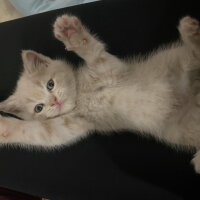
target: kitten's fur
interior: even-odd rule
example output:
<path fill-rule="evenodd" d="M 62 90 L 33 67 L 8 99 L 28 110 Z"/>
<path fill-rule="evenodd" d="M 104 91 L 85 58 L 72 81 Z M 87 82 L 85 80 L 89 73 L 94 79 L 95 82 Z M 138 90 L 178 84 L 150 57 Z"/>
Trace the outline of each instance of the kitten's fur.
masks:
<path fill-rule="evenodd" d="M 165 48 L 161 49 L 154 53 L 146 59 L 123 61 L 108 53 L 105 49 L 104 44 L 94 37 L 89 32 L 81 23 L 77 17 L 64 15 L 57 18 L 54 27 L 54 31 L 55 37 L 64 43 L 67 49 L 75 52 L 85 60 L 85 65 L 76 71 L 69 64 L 59 60 L 53 60 L 45 56 L 30 50 L 22 52 L 22 57 L 24 64 L 24 70 L 17 84 L 16 90 L 13 95 L 0 104 L 1 110 L 16 114 L 26 120 L 23 121 L 12 118 L 0 117 L 0 143 L 13 143 L 39 145 L 49 147 L 72 143 L 85 136 L 91 131 L 96 130 L 103 132 L 122 129 L 137 130 L 143 133 L 149 133 L 157 138 L 172 144 L 194 147 L 198 150 L 193 160 L 196 171 L 200 173 L 200 125 L 199 121 L 200 117 L 200 102 L 198 72 L 200 64 L 200 31 L 198 21 L 189 17 L 185 17 L 180 21 L 179 30 L 182 41 Z M 44 104 L 43 110 L 39 113 L 34 112 L 35 105 L 40 103 Z M 55 86 L 50 92 L 47 88 L 47 82 L 51 79 L 55 82 Z"/>

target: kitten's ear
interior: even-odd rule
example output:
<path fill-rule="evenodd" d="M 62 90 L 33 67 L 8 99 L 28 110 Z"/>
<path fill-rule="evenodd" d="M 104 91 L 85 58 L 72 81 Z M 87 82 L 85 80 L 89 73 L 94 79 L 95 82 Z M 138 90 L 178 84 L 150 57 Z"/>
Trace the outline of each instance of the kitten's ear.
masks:
<path fill-rule="evenodd" d="M 22 108 L 20 108 L 20 107 L 17 103 L 16 99 L 14 95 L 11 95 L 9 98 L 1 102 L 0 103 L 0 111 L 2 111 L 8 113 L 9 113 L 20 116 L 21 111 L 22 113 Z"/>
<path fill-rule="evenodd" d="M 34 51 L 30 50 L 23 50 L 22 53 L 22 58 L 24 66 L 24 69 L 30 74 L 37 72 L 38 72 L 39 68 L 43 66 L 48 67 L 48 66 L 51 61 L 52 60 L 48 57 Z"/>

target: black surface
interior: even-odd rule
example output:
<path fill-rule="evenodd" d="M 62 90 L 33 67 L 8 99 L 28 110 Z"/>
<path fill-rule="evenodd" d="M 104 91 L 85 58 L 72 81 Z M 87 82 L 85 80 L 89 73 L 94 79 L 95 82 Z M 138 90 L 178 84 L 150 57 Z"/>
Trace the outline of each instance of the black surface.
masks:
<path fill-rule="evenodd" d="M 108 137 L 95 135 L 73 146 L 52 152 L 46 152 L 38 150 L 28 150 L 10 147 L 0 149 L 0 186 L 36 195 L 49 197 L 53 200 L 85 200 L 140 199 L 197 199 L 199 194 L 200 176 L 195 174 L 193 168 L 189 163 L 192 157 L 192 153 L 181 152 L 170 148 L 151 139 L 139 137 L 129 132 Z M 80 17 L 83 22 L 107 44 L 109 52 L 120 57 L 125 57 L 134 54 L 144 54 L 163 44 L 176 40 L 179 36 L 176 27 L 181 17 L 188 14 L 200 19 L 198 1 L 140 0 L 126 1 L 108 0 L 49 12 L 0 24 L 0 100 L 6 99 L 13 89 L 21 69 L 21 60 L 20 53 L 22 49 L 32 49 L 51 57 L 61 57 L 67 59 L 76 64 L 80 61 L 73 53 L 66 52 L 62 44 L 53 37 L 52 25 L 58 15 L 69 12 Z"/>

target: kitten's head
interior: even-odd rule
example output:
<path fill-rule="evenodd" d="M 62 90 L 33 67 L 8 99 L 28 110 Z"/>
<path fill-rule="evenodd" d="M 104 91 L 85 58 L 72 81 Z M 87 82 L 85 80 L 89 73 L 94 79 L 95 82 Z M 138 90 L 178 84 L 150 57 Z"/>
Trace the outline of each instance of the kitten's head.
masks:
<path fill-rule="evenodd" d="M 30 50 L 22 51 L 22 57 L 24 68 L 23 72 L 17 83 L 16 91 L 6 100 L 0 103 L 0 110 L 10 113 L 14 114 L 22 118 L 27 120 L 34 119 L 42 119 L 51 118 L 71 111 L 75 107 L 76 99 L 76 85 L 74 73 L 72 67 L 68 64 L 63 61 L 59 60 L 53 60 L 43 55 Z"/>

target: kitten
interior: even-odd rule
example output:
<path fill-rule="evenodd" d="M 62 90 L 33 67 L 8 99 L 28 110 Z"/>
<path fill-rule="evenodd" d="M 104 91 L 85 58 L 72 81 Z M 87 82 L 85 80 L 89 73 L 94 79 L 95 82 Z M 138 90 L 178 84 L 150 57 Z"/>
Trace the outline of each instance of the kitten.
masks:
<path fill-rule="evenodd" d="M 63 15 L 57 19 L 54 25 L 54 33 L 56 38 L 65 44 L 67 50 L 73 51 L 85 60 L 85 65 L 74 71 L 71 65 L 60 60 L 55 60 L 30 50 L 22 51 L 24 70 L 17 84 L 15 92 L 6 100 L 0 104 L 1 110 L 18 115 L 25 120 L 2 117 L 0 119 L 0 143 L 15 143 L 23 145 L 36 145 L 51 148 L 72 143 L 86 136 L 94 130 L 105 132 L 113 130 L 128 129 L 150 134 L 159 139 L 171 144 L 197 148 L 197 152 L 193 160 L 196 172 L 200 173 L 200 125 L 199 121 L 200 113 L 199 77 L 198 73 L 200 62 L 200 30 L 198 21 L 188 16 L 181 19 L 178 27 L 182 41 L 175 43 L 152 54 L 146 59 L 133 59 L 125 62 L 106 52 L 104 44 L 96 38 L 83 26 L 78 18 L 74 16 Z"/>

